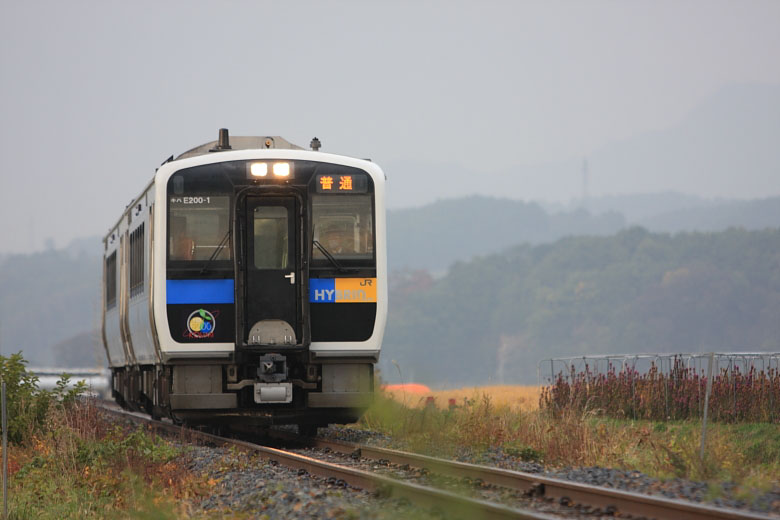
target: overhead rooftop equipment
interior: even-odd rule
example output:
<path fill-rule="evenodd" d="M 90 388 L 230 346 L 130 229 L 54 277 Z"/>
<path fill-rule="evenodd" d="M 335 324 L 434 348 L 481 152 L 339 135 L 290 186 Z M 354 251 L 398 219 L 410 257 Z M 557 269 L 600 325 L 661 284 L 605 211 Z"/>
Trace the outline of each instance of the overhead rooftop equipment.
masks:
<path fill-rule="evenodd" d="M 229 141 L 229 134 L 228 129 L 224 128 L 219 129 L 217 145 L 213 148 L 208 151 L 211 152 L 217 152 L 221 151 L 230 150 L 231 148 Z"/>
<path fill-rule="evenodd" d="M 305 149 L 294 144 L 279 136 L 236 136 L 230 137 L 227 129 L 219 129 L 219 139 L 204 144 L 187 151 L 175 158 L 178 160 L 203 155 L 213 152 L 232 150 L 259 149 L 282 149 L 303 150 Z"/>

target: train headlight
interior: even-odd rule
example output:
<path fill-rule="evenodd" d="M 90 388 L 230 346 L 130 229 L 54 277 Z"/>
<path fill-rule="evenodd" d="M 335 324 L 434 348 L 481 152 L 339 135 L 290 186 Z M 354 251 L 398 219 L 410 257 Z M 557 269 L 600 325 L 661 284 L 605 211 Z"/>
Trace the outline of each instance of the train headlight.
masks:
<path fill-rule="evenodd" d="M 266 177 L 268 173 L 268 167 L 267 163 L 252 163 L 250 167 L 250 172 L 253 177 Z"/>
<path fill-rule="evenodd" d="M 266 179 L 270 180 L 269 177 L 273 177 L 279 180 L 286 180 L 294 178 L 294 167 L 293 162 L 281 161 L 276 162 L 272 161 L 247 162 L 246 171 L 247 178 L 257 180 L 262 179 Z"/>
<path fill-rule="evenodd" d="M 273 172 L 275 176 L 282 177 L 290 177 L 290 164 L 285 162 L 278 162 L 273 165 Z"/>

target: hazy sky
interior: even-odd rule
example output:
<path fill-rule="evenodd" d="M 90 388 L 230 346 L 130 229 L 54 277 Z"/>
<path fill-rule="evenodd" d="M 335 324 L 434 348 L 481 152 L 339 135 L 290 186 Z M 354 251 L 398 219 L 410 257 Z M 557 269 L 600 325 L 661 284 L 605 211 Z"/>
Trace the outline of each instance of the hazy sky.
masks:
<path fill-rule="evenodd" d="M 381 164 L 451 164 L 481 172 L 489 182 L 490 174 L 520 165 L 553 163 L 584 157 L 617 141 L 672 127 L 709 97 L 734 84 L 780 85 L 780 2 L 548 2 L 235 2 L 15 2 L 4 0 L 0 22 L 0 111 L 3 123 L 0 138 L 0 220 L 0 253 L 39 249 L 47 237 L 62 246 L 73 238 L 105 232 L 166 157 L 215 138 L 218 127 L 228 127 L 233 135 L 279 135 L 305 146 L 315 134 L 323 141 L 323 150 L 373 159 Z M 700 193 L 710 196 L 780 194 L 780 183 L 763 187 L 757 182 L 736 195 L 729 185 L 714 183 Z M 528 191 L 529 195 L 562 201 L 572 195 L 550 183 Z M 697 184 L 683 178 L 649 187 L 697 193 Z"/>

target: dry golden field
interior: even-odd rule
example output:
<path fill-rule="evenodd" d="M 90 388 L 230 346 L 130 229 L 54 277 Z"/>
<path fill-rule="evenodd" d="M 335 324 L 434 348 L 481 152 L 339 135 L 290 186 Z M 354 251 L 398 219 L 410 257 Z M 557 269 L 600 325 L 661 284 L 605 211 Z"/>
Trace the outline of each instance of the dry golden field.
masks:
<path fill-rule="evenodd" d="M 467 387 L 445 390 L 433 390 L 425 393 L 407 392 L 395 389 L 388 392 L 393 398 L 410 406 L 421 406 L 425 404 L 428 397 L 433 397 L 438 408 L 448 408 L 450 399 L 455 399 L 455 403 L 460 406 L 464 404 L 465 400 L 481 401 L 488 396 L 492 405 L 499 407 L 505 406 L 514 411 L 531 411 L 538 408 L 541 386 L 503 385 L 495 385 L 493 386 Z"/>

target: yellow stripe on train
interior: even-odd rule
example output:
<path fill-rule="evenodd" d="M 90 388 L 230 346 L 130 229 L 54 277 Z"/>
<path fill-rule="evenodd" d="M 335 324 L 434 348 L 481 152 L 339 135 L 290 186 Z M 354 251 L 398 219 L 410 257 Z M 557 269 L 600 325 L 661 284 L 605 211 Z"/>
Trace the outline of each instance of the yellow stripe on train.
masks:
<path fill-rule="evenodd" d="M 377 302 L 376 287 L 376 278 L 335 278 L 335 299 L 336 303 L 362 302 Z"/>

